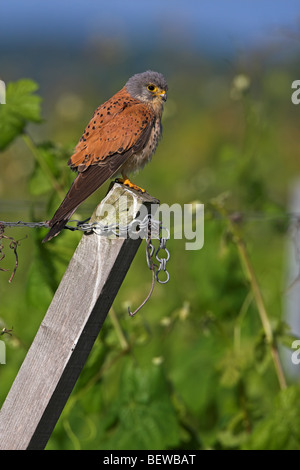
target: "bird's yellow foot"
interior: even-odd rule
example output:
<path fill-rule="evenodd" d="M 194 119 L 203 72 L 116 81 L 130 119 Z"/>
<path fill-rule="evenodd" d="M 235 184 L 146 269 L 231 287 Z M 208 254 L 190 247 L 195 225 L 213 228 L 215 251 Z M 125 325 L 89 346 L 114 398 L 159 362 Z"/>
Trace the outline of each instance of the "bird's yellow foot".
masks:
<path fill-rule="evenodd" d="M 125 185 L 131 188 L 132 189 L 137 191 L 141 191 L 143 194 L 145 191 L 146 190 L 134 184 L 126 177 L 127 178 L 117 178 L 116 180 L 117 182 Z"/>

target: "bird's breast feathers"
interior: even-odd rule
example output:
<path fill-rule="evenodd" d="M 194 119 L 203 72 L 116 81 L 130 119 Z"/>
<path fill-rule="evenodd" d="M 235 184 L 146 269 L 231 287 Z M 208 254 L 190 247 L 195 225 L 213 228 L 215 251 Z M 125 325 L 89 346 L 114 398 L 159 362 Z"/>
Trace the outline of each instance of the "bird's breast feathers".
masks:
<path fill-rule="evenodd" d="M 159 119 L 155 119 L 151 131 L 149 138 L 144 147 L 140 151 L 135 153 L 130 157 L 128 159 L 121 168 L 121 171 L 126 174 L 133 173 L 143 169 L 143 168 L 151 159 L 155 151 L 160 139 L 162 131 L 162 127 Z"/>

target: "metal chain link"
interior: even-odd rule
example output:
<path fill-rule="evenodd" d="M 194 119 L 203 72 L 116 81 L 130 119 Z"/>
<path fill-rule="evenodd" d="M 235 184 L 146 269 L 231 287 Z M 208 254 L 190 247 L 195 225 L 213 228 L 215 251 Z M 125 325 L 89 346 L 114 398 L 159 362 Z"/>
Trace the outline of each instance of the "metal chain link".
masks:
<path fill-rule="evenodd" d="M 169 273 L 166 268 L 170 257 L 170 253 L 166 246 L 167 241 L 170 237 L 170 232 L 166 227 L 162 227 L 162 224 L 149 213 L 142 221 L 138 221 L 134 220 L 126 226 L 122 226 L 118 224 L 111 224 L 106 226 L 98 222 L 90 223 L 83 223 L 76 221 L 77 225 L 74 229 L 85 231 L 92 231 L 99 235 L 110 235 L 112 234 L 118 237 L 121 237 L 131 232 L 131 229 L 135 233 L 138 231 L 143 238 L 147 238 L 146 252 L 146 256 L 148 267 L 152 270 L 153 266 L 157 268 L 155 275 L 157 281 L 161 284 L 165 284 L 169 281 L 170 277 Z M 159 246 L 156 250 L 152 242 L 152 236 L 159 238 Z M 159 267 L 151 261 L 155 250 L 155 257 L 159 264 Z M 159 274 L 163 271 L 167 277 L 163 280 L 159 278 Z M 166 236 L 162 238 L 162 232 L 166 230 Z M 161 252 L 165 252 L 165 257 Z"/>
<path fill-rule="evenodd" d="M 170 237 L 170 233 L 168 229 L 163 227 L 160 224 L 160 230 L 159 245 L 156 251 L 151 239 L 149 237 L 146 249 L 146 255 L 147 263 L 150 270 L 153 266 L 157 268 L 155 275 L 157 281 L 161 284 L 165 284 L 169 281 L 170 277 L 169 273 L 166 268 L 168 262 L 170 258 L 170 253 L 166 246 L 167 241 Z M 163 271 L 167 277 L 163 281 L 159 277 L 159 273 Z M 155 259 L 159 262 L 159 266 L 153 263 L 152 258 L 155 250 Z M 167 232 L 166 238 L 161 236 L 163 229 Z M 158 256 L 162 250 L 165 254 L 165 256 Z"/>
<path fill-rule="evenodd" d="M 147 214 L 144 219 L 140 221 L 135 219 L 127 225 L 123 226 L 117 223 L 108 225 L 104 225 L 100 222 L 89 223 L 81 222 L 74 220 L 70 222 L 77 222 L 76 227 L 67 226 L 65 227 L 71 230 L 79 230 L 87 232 L 92 231 L 99 235 L 114 235 L 118 237 L 123 237 L 131 233 L 135 234 L 139 233 L 142 238 L 148 238 L 148 232 L 149 220 L 151 223 L 151 233 L 155 235 L 159 233 L 160 226 L 160 222 L 153 218 L 151 214 Z"/>
<path fill-rule="evenodd" d="M 143 221 L 143 226 L 145 223 L 145 219 L 147 219 L 147 224 L 148 230 L 146 248 L 146 258 L 149 269 L 152 271 L 152 283 L 150 291 L 145 299 L 139 307 L 132 313 L 128 306 L 128 312 L 130 316 L 134 316 L 145 304 L 151 296 L 154 289 L 155 280 L 162 284 L 166 284 L 169 280 L 170 276 L 166 268 L 166 264 L 170 257 L 170 253 L 166 247 L 167 240 L 170 238 L 170 234 L 169 230 L 162 226 L 162 224 L 157 220 L 153 218 L 150 213 Z M 159 247 L 155 250 L 152 240 L 154 233 L 159 240 Z M 159 279 L 159 274 L 162 270 L 166 275 L 166 279 L 164 280 Z M 166 257 L 160 257 L 159 254 L 162 249 L 166 253 Z M 153 262 L 153 257 L 154 253 L 156 259 L 159 263 L 159 265 Z M 165 237 L 162 237 L 162 230 L 166 230 L 167 234 Z M 153 227 L 155 227 L 156 232 L 155 230 L 153 234 Z"/>

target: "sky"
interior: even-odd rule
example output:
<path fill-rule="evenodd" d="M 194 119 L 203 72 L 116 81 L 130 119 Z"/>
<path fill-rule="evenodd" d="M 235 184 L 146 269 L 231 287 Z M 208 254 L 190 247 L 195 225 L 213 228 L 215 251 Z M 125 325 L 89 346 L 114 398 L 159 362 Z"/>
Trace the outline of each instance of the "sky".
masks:
<path fill-rule="evenodd" d="M 100 0 L 0 0 L 0 48 L 10 44 L 17 44 L 26 41 L 36 41 L 42 44 L 53 41 L 63 41 L 70 45 L 75 45 L 96 36 L 103 37 L 122 37 L 130 41 L 162 43 L 171 42 L 180 43 L 181 39 L 197 47 L 206 42 L 224 47 L 244 47 L 253 46 L 286 34 L 295 35 L 299 32 L 300 4 L 299 0 L 113 0 L 106 1 Z"/>

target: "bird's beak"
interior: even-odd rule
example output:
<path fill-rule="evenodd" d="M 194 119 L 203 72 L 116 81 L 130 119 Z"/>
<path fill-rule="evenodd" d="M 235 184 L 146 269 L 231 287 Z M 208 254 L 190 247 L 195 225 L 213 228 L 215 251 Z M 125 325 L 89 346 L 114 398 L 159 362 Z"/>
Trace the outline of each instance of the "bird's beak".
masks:
<path fill-rule="evenodd" d="M 167 94 L 165 90 L 162 90 L 162 91 L 158 93 L 158 97 L 159 95 L 161 99 L 165 102 L 167 99 Z"/>

